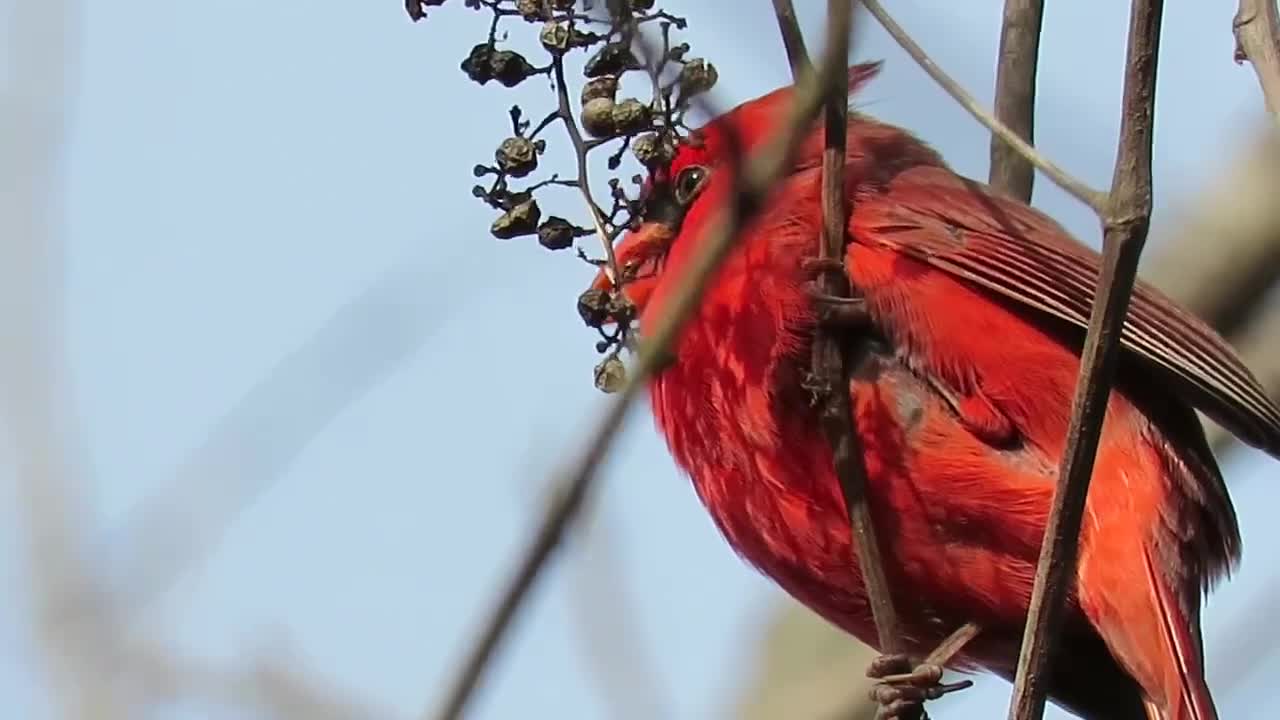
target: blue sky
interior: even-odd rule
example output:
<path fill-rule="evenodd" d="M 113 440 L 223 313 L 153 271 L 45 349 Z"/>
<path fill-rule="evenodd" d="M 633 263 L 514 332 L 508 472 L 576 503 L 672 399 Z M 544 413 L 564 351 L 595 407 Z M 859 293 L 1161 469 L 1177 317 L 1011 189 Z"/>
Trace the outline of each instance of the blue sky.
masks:
<path fill-rule="evenodd" d="M 454 2 L 415 27 L 396 1 L 358 3 L 227 0 L 211 5 L 140 0 L 132 3 L 86 2 L 79 17 L 77 82 L 63 167 L 67 345 L 71 393 L 84 449 L 83 492 L 91 511 L 77 522 L 105 578 L 124 587 L 154 576 L 136 558 L 183 548 L 185 536 L 237 506 L 196 563 L 159 594 L 122 594 L 134 630 L 214 661 L 284 657 L 398 718 L 414 717 L 435 700 L 528 532 L 545 494 L 545 481 L 595 419 L 604 399 L 591 386 L 592 340 L 572 306 L 590 271 L 570 256 L 488 236 L 489 211 L 470 197 L 471 171 L 507 132 L 507 106 L 549 107 L 549 94 L 536 82 L 509 92 L 467 83 L 456 64 L 484 34 L 484 19 Z M 636 409 L 606 470 L 589 543 L 576 543 L 541 584 L 475 707 L 474 718 L 717 717 L 748 672 L 763 620 L 782 596 L 732 555 L 673 466 L 643 407 Z M 1157 137 L 1158 229 L 1175 226 L 1189 195 L 1229 159 L 1238 129 L 1257 120 L 1262 105 L 1250 70 L 1231 64 L 1230 7 L 1178 2 L 1167 7 Z M 1039 146 L 1096 186 L 1109 182 L 1125 21 L 1122 2 L 1051 3 L 1042 64 Z M 886 59 L 885 72 L 857 101 L 865 110 L 916 130 L 965 174 L 985 177 L 986 135 L 874 28 L 857 56 Z M 788 81 L 768 2 L 703 1 L 671 6 L 692 21 L 687 39 L 720 68 L 722 103 L 747 99 Z M 1276 543 L 1274 465 L 1243 452 L 1226 464 L 1246 538 L 1246 561 L 1237 579 L 1215 596 L 1205 620 L 1210 662 L 1229 656 L 1241 632 L 1230 617 L 1277 577 L 1265 549 Z M 16 503 L 7 503 L 1 523 L 0 692 L 17 718 L 50 717 L 29 626 L 22 529 Z M 1001 4 L 901 1 L 894 11 L 941 64 L 988 101 Z M 253 408 L 249 435 L 206 451 L 221 461 L 198 492 L 180 467 L 252 387 L 323 327 L 326 347 Z M 1001 713 L 1008 686 L 980 677 L 977 688 L 938 707 L 939 718 Z M 1042 181 L 1035 201 L 1090 243 L 1098 236 L 1091 214 Z M 1220 701 L 1225 716 L 1248 716 L 1266 686 L 1261 670 L 1239 679 Z M 140 503 L 162 496 L 163 536 L 126 533 Z M 822 4 L 801 1 L 805 26 L 818 38 Z M 334 322 L 330 318 L 373 284 L 376 295 Z M 566 152 L 554 134 L 549 156 Z M 579 212 L 568 194 L 561 210 Z M 346 404 L 351 386 L 367 388 Z"/>

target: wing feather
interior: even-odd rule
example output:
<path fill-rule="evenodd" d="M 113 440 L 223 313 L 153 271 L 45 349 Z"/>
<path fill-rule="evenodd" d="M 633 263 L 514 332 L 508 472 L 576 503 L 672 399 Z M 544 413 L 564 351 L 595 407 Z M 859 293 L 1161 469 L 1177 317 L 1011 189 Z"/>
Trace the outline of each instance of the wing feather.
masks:
<path fill-rule="evenodd" d="M 1027 306 L 1049 314 L 1086 329 L 1100 271 L 1101 255 L 1073 239 L 1060 225 L 1038 211 L 994 194 L 984 185 L 960 177 L 941 167 L 917 167 L 896 176 L 883 192 L 867 192 L 856 199 L 858 222 L 875 241 Z M 1249 443 L 1280 458 L 1280 410 L 1231 347 L 1215 331 L 1148 284 L 1140 281 L 1135 288 L 1122 336 L 1123 349 L 1169 372 L 1191 403 Z"/>

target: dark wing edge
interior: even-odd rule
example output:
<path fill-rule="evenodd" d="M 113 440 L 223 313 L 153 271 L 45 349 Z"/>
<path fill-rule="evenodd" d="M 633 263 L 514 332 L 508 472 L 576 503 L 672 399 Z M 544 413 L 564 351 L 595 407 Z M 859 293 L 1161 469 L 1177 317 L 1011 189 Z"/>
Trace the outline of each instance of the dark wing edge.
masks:
<path fill-rule="evenodd" d="M 922 168 L 897 176 L 887 194 L 861 198 L 878 206 L 870 213 L 878 241 L 941 270 L 1084 329 L 1088 324 L 1092 301 L 1100 272 L 1101 255 L 1075 240 L 1051 218 L 1020 203 L 994 195 L 985 185 L 960 178 L 942 168 Z M 1280 458 L 1280 407 L 1271 399 L 1231 346 L 1209 326 L 1141 279 L 1134 289 L 1121 340 L 1123 349 L 1165 370 L 1180 384 L 1187 400 L 1245 442 Z"/>

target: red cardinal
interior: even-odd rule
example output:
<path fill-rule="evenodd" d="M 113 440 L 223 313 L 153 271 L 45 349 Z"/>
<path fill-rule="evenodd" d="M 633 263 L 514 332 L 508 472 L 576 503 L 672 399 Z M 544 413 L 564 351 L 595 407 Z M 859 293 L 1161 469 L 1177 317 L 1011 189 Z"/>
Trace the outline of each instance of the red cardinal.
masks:
<path fill-rule="evenodd" d="M 1061 455 L 1100 258 L 1044 214 L 951 171 L 935 151 L 902 129 L 854 112 L 847 126 L 846 184 L 851 209 L 845 267 L 870 313 L 870 327 L 844 333 L 854 359 L 849 387 L 869 478 L 868 494 L 907 646 L 920 656 L 968 620 L 984 628 L 953 664 L 1012 676 Z M 1280 452 L 1280 412 L 1229 346 L 1211 329 L 1148 285 L 1138 284 L 1124 331 L 1122 364 L 1109 403 L 1084 520 L 1076 583 L 1052 671 L 1051 694 L 1055 702 L 1089 720 L 1211 720 L 1217 717 L 1204 674 L 1199 615 L 1202 594 L 1238 562 L 1240 541 L 1235 511 L 1194 410 L 1201 410 L 1256 447 Z M 811 264 L 820 230 L 821 128 L 806 140 L 785 179 L 743 233 L 651 390 L 655 421 L 718 527 L 736 551 L 820 615 L 874 647 L 876 636 L 829 447 L 805 389 L 814 324 Z M 780 130 L 790 103 L 790 87 L 738 106 L 699 130 L 647 183 L 643 224 L 617 246 L 618 262 L 637 278 L 623 287 L 639 308 L 642 331 L 661 312 L 730 186 L 730 132 L 750 151 Z M 850 89 L 873 75 L 878 65 L 851 68 Z M 612 287 L 602 275 L 593 287 Z"/>

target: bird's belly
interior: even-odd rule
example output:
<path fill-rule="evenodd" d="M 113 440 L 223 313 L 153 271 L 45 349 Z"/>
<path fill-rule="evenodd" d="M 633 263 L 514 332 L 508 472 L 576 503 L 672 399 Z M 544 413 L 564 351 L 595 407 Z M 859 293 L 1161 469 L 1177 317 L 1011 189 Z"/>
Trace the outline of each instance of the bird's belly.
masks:
<path fill-rule="evenodd" d="M 908 645 L 925 652 L 964 622 L 974 620 L 986 626 L 1020 628 L 1032 587 L 1034 567 L 1052 492 L 1047 463 L 1023 451 L 997 451 L 983 444 L 961 426 L 944 402 L 924 383 L 890 358 L 873 358 L 853 382 L 853 395 L 868 477 L 868 494 L 889 579 Z M 702 413 L 702 427 L 663 423 L 676 458 L 690 474 L 698 494 L 734 549 L 808 607 L 869 644 L 876 645 L 874 625 L 852 545 L 848 518 L 827 445 L 810 412 L 798 412 L 783 398 L 774 398 L 775 443 L 743 435 L 735 412 Z M 1018 636 L 992 632 L 972 646 L 973 659 L 997 670 L 1016 654 Z M 655 404 L 678 401 L 655 396 Z M 659 386 L 658 393 L 676 390 Z"/>

